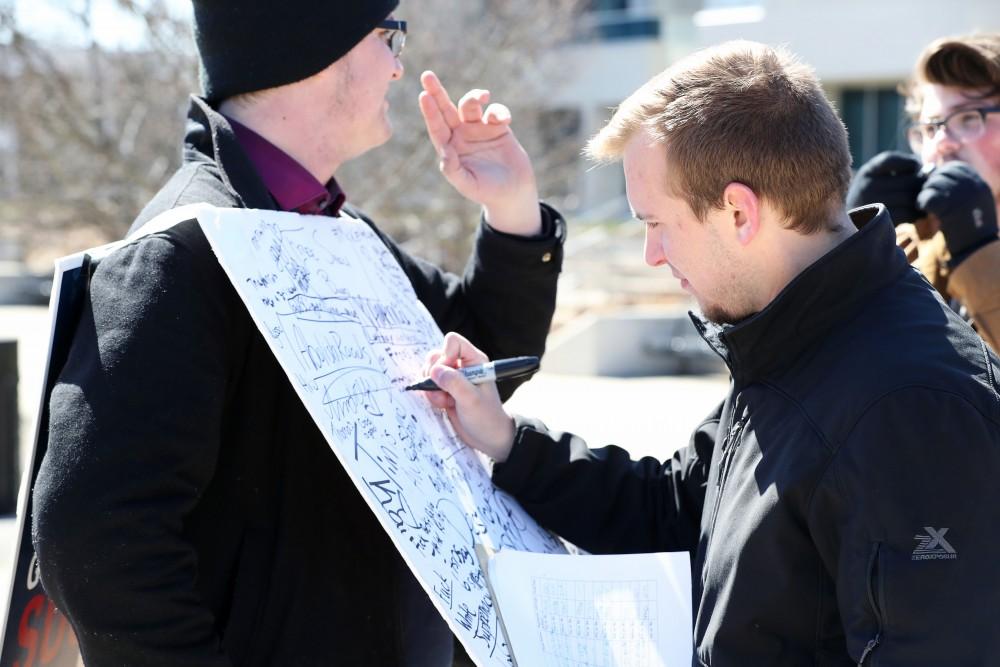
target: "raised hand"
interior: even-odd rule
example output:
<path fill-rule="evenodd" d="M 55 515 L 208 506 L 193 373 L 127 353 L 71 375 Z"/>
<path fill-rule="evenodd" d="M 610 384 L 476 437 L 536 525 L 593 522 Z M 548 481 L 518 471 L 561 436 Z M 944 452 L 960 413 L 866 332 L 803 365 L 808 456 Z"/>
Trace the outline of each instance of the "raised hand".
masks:
<path fill-rule="evenodd" d="M 419 97 L 419 105 L 432 143 L 439 157 L 439 166 L 443 175 L 460 194 L 484 207 L 487 220 L 498 231 L 529 236 L 541 233 L 541 222 L 537 186 L 530 159 L 510 128 L 511 113 L 503 104 L 489 103 L 490 91 L 475 89 L 465 94 L 456 106 L 435 74 L 427 70 L 420 77 L 424 90 Z"/>

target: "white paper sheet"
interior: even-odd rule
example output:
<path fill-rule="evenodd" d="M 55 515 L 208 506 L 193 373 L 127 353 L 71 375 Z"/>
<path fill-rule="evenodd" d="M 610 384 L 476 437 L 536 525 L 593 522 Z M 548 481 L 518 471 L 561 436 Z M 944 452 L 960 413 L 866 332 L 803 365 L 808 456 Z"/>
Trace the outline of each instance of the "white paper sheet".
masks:
<path fill-rule="evenodd" d="M 553 555 L 504 550 L 490 558 L 489 577 L 519 667 L 689 667 L 692 655 L 692 623 L 690 566 L 688 552 L 602 556 L 586 555 Z"/>

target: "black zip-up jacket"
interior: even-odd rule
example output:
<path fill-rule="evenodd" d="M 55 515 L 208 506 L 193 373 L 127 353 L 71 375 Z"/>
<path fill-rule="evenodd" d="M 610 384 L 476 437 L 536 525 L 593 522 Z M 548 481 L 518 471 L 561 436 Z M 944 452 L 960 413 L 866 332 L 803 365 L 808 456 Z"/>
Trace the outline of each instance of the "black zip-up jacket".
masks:
<path fill-rule="evenodd" d="M 45 589 L 71 621 L 87 666 L 381 666 L 441 664 L 451 653 L 452 636 L 314 424 L 229 281 L 196 223 L 184 223 L 124 245 L 98 264 L 69 358 L 50 399 L 50 441 L 34 490 L 33 536 Z M 544 209 L 555 235 L 539 240 L 516 239 L 482 226 L 465 276 L 447 274 L 410 256 L 383 235 L 421 300 L 443 330 L 465 331 L 498 356 L 541 354 L 553 312 L 563 229 L 556 213 Z M 183 165 L 140 216 L 137 225 L 175 206 L 202 201 L 221 206 L 277 209 L 223 117 L 196 98 L 191 103 Z"/>
<path fill-rule="evenodd" d="M 727 361 L 733 377 L 728 397 L 694 433 L 691 443 L 664 463 L 649 458 L 633 461 L 617 446 L 591 450 L 575 435 L 547 431 L 540 423 L 520 419 L 511 458 L 494 468 L 494 483 L 513 494 L 542 524 L 592 552 L 615 553 L 689 550 L 693 556 L 695 665 L 718 667 L 879 665 L 885 667 L 968 667 L 1000 664 L 1000 536 L 1000 399 L 997 382 L 998 360 L 975 333 L 949 309 L 895 246 L 894 229 L 883 209 L 868 207 L 851 213 L 861 230 L 796 277 L 763 311 L 735 326 L 719 328 L 696 319 L 710 345 Z M 669 403 L 657 419 L 671 418 Z"/>

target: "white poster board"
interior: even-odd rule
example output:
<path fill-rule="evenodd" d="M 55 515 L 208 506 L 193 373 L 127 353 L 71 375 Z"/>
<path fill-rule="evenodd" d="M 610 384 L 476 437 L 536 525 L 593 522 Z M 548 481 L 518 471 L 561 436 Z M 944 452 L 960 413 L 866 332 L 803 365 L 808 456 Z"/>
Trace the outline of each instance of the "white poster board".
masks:
<path fill-rule="evenodd" d="M 366 223 L 346 216 L 335 219 L 278 212 L 207 207 L 199 209 L 197 217 L 220 262 L 320 430 L 425 590 L 477 665 L 509 665 L 510 658 L 475 549 L 477 542 L 494 552 L 506 548 L 533 552 L 564 553 L 563 545 L 535 523 L 512 498 L 494 488 L 478 455 L 460 442 L 441 413 L 432 410 L 421 392 L 405 392 L 403 387 L 420 380 L 426 353 L 439 346 L 443 337 L 393 255 Z"/>

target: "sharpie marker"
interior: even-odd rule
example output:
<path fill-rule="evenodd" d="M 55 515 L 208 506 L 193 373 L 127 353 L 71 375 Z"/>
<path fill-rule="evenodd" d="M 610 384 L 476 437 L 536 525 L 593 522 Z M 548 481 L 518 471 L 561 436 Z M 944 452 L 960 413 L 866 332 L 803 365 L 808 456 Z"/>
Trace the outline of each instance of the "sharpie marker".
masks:
<path fill-rule="evenodd" d="M 502 379 L 508 379 L 526 376 L 532 374 L 538 370 L 540 359 L 536 356 L 523 356 L 513 358 L 498 360 L 483 364 L 456 369 L 470 382 L 474 384 L 481 384 Z M 418 383 L 405 387 L 405 390 L 439 391 L 441 389 L 430 379 L 426 379 Z"/>

